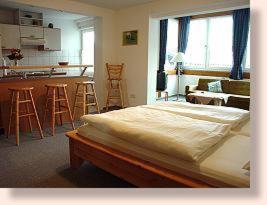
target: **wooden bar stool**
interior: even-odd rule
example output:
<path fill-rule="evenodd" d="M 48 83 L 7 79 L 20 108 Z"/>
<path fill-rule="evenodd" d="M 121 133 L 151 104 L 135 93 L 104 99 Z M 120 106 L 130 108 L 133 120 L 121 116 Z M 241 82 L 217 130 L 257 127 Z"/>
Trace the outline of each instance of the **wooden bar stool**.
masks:
<path fill-rule="evenodd" d="M 11 92 L 11 100 L 10 113 L 9 120 L 7 138 L 10 134 L 12 118 L 13 114 L 15 116 L 16 136 L 16 144 L 19 145 L 19 121 L 20 117 L 27 117 L 30 130 L 32 133 L 32 128 L 31 115 L 35 118 L 41 138 L 43 138 L 43 133 L 40 124 L 32 94 L 33 87 L 28 87 L 30 88 L 8 88 Z M 25 111 L 24 112 L 20 112 L 20 104 L 24 104 Z M 31 113 L 29 105 L 31 105 L 33 111 Z M 20 94 L 24 94 L 23 99 L 21 99 Z M 15 108 L 12 107 L 14 106 Z"/>
<path fill-rule="evenodd" d="M 76 108 L 79 108 L 83 110 L 83 115 L 88 114 L 89 114 L 89 106 L 94 106 L 99 114 L 100 112 L 96 95 L 95 88 L 95 82 L 91 81 L 85 81 L 83 82 L 78 82 L 76 83 L 77 87 L 76 90 L 74 103 L 73 108 L 73 117 L 74 119 L 75 115 Z M 89 102 L 88 96 L 89 97 L 93 97 L 93 102 Z M 82 101 L 78 102 L 78 98 L 82 98 Z M 78 106 L 77 104 L 82 104 L 82 106 Z M 81 87 L 83 89 L 78 89 Z"/>
<path fill-rule="evenodd" d="M 49 84 L 45 85 L 47 89 L 46 96 L 46 100 L 44 114 L 42 123 L 42 127 L 44 127 L 44 123 L 46 118 L 47 112 L 50 111 L 51 115 L 51 120 L 52 136 L 54 136 L 55 132 L 55 123 L 56 115 L 59 115 L 60 123 L 62 126 L 62 114 L 64 113 L 68 113 L 69 118 L 71 122 L 72 128 L 75 129 L 72 116 L 71 114 L 70 107 L 68 99 L 66 90 L 67 84 Z M 63 107 L 66 110 L 62 110 Z M 49 103 L 51 103 L 50 107 Z M 62 91 L 61 93 L 59 92 Z M 65 105 L 62 104 L 64 103 Z"/>
<path fill-rule="evenodd" d="M 121 107 L 124 108 L 124 103 L 122 90 L 121 81 L 122 81 L 121 77 L 124 64 L 118 65 L 111 65 L 107 63 L 106 62 L 106 66 L 108 75 L 108 85 L 109 83 L 107 99 L 106 104 L 106 109 L 107 111 L 110 103 L 110 100 L 117 99 L 119 99 L 121 103 Z M 117 91 L 119 95 L 118 96 L 114 95 L 111 94 Z"/>

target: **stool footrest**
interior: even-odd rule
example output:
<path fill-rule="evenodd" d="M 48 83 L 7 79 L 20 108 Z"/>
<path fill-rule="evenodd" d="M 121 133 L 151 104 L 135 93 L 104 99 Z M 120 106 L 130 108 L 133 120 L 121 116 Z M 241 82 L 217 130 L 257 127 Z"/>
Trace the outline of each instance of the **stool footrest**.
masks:
<path fill-rule="evenodd" d="M 94 96 L 94 93 L 92 92 L 88 92 L 84 94 L 87 95 Z M 76 96 L 83 97 L 83 93 L 79 93 L 77 94 L 76 95 Z"/>
<path fill-rule="evenodd" d="M 87 106 L 96 106 L 96 103 L 89 103 L 87 104 L 85 105 Z"/>
<path fill-rule="evenodd" d="M 69 111 L 59 111 L 55 112 L 55 114 L 60 114 L 68 112 Z"/>
<path fill-rule="evenodd" d="M 56 102 L 61 101 L 66 101 L 68 99 L 64 98 L 59 98 L 61 99 L 55 99 Z M 52 100 L 52 98 L 48 98 L 48 100 Z"/>
<path fill-rule="evenodd" d="M 30 103 L 32 101 L 30 100 L 23 100 L 19 101 L 19 103 Z"/>
<path fill-rule="evenodd" d="M 109 96 L 109 99 L 120 99 L 120 97 L 118 96 Z"/>
<path fill-rule="evenodd" d="M 97 106 L 97 104 L 95 103 L 91 103 L 87 104 L 84 105 L 88 106 Z M 74 107 L 83 109 L 83 107 L 75 105 Z"/>
<path fill-rule="evenodd" d="M 23 117 L 34 116 L 36 114 L 32 113 L 28 113 L 28 114 L 19 115 L 19 117 Z"/>

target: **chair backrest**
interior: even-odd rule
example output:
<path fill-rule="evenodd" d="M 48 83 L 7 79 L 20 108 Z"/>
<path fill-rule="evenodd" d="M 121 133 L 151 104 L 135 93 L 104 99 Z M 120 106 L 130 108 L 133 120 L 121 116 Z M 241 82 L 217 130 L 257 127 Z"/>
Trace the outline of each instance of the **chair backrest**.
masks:
<path fill-rule="evenodd" d="M 124 66 L 123 62 L 121 65 L 113 65 L 106 63 L 106 66 L 108 75 L 108 79 L 111 80 L 121 80 L 122 71 Z"/>

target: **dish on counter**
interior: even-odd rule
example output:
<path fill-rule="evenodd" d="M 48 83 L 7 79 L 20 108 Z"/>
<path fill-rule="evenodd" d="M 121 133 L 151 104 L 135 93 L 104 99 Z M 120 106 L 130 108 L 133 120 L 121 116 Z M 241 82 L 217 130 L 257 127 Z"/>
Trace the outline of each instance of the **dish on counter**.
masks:
<path fill-rule="evenodd" d="M 59 65 L 64 66 L 68 65 L 68 62 L 58 62 Z"/>

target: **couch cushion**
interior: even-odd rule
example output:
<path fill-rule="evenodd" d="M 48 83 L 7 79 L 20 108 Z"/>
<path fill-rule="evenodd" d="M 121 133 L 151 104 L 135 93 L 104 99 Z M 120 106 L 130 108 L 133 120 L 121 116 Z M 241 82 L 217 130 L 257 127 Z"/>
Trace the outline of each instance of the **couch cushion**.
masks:
<path fill-rule="evenodd" d="M 248 96 L 250 96 L 250 83 L 249 81 L 241 80 L 230 80 L 229 83 L 229 88 L 227 93 L 232 94 Z"/>
<path fill-rule="evenodd" d="M 218 79 L 208 79 L 200 78 L 198 82 L 198 86 L 197 89 L 200 90 L 208 91 L 208 86 L 207 84 L 211 82 L 217 81 L 219 80 Z M 229 80 L 220 80 L 219 81 L 221 81 L 222 91 L 225 93 L 229 92 L 228 91 Z"/>
<path fill-rule="evenodd" d="M 208 83 L 208 90 L 209 92 L 222 93 L 223 91 L 222 90 L 221 81 L 217 80 L 219 81 L 216 81 Z"/>

